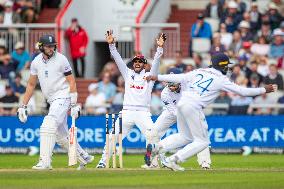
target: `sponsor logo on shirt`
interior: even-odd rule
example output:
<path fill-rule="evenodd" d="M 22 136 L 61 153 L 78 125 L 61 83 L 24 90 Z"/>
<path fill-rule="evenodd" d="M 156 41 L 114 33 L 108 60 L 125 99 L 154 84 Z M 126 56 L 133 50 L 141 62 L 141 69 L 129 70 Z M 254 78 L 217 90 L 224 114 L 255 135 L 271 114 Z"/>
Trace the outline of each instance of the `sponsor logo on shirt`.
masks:
<path fill-rule="evenodd" d="M 130 84 L 130 88 L 141 89 L 145 88 L 142 86 L 132 84 Z"/>

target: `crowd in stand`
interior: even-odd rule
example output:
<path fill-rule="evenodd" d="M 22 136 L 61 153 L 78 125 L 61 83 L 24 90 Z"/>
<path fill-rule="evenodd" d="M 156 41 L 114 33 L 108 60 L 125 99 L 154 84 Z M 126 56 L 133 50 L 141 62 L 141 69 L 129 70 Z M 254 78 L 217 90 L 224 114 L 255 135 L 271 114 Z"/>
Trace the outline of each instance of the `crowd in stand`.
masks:
<path fill-rule="evenodd" d="M 179 68 L 182 72 L 186 73 L 198 68 L 208 67 L 210 56 L 217 52 L 223 52 L 228 54 L 234 63 L 232 67 L 230 78 L 235 82 L 240 85 L 252 87 L 258 87 L 263 85 L 272 83 L 278 85 L 279 92 L 272 95 L 263 95 L 255 98 L 249 97 L 243 97 L 224 92 L 216 99 L 215 104 L 223 105 L 218 107 L 214 107 L 210 113 L 217 114 L 254 114 L 261 115 L 279 113 L 284 115 L 284 108 L 278 109 L 270 105 L 279 104 L 284 104 L 283 84 L 284 64 L 284 6 L 282 2 L 278 0 L 274 0 L 269 3 L 265 12 L 258 11 L 258 1 L 253 1 L 249 6 L 240 0 L 211 0 L 202 13 L 198 14 L 197 19 L 193 26 L 189 30 L 191 41 L 202 38 L 210 41 L 210 47 L 207 53 L 200 53 L 191 48 L 188 55 L 182 55 L 181 51 L 177 51 L 174 60 L 174 64 L 164 65 L 162 59 L 160 73 L 166 73 L 167 69 L 174 67 Z M 104 67 L 97 82 L 90 84 L 88 88 L 89 95 L 83 105 L 85 113 L 93 115 L 103 114 L 107 112 L 117 112 L 122 109 L 122 105 L 124 92 L 124 82 L 116 65 L 114 62 L 107 62 Z M 34 56 L 25 51 L 23 43 L 19 42 L 15 44 L 15 48 L 13 52 L 7 52 L 5 45 L 0 42 L 0 73 L 1 79 L 7 80 L 9 84 L 5 87 L 0 85 L 0 102 L 18 102 L 20 95 L 24 92 L 24 87 L 21 83 L 21 75 L 22 71 L 29 67 L 30 62 Z M 160 95 L 166 83 L 156 83 L 154 87 L 152 95 L 151 110 L 153 114 L 159 114 L 163 107 Z M 74 18 L 66 35 L 70 43 L 76 27 L 81 28 L 78 24 L 78 20 Z M 85 56 L 86 43 L 82 43 L 83 48 L 80 56 L 72 56 L 74 64 L 77 64 L 77 59 Z M 0 108 L 0 114 L 12 114 L 16 112 L 13 108 Z M 212 23 L 207 22 L 208 18 L 213 19 L 218 22 L 217 29 L 214 30 Z M 35 103 L 31 102 L 31 110 L 35 109 Z M 83 73 L 77 73 L 76 76 L 83 77 Z M 187 63 L 185 59 L 190 59 L 192 63 Z"/>

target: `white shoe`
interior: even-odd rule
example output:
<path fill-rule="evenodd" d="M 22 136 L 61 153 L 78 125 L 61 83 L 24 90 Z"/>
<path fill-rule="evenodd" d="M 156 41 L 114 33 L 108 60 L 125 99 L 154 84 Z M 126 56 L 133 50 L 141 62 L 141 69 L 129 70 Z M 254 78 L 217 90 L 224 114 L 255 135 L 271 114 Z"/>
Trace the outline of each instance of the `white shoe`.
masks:
<path fill-rule="evenodd" d="M 155 165 L 151 164 L 149 167 L 147 164 L 145 164 L 140 166 L 142 167 L 140 168 L 145 169 L 158 169 L 161 167 L 159 165 Z"/>
<path fill-rule="evenodd" d="M 92 163 L 94 160 L 94 156 L 90 155 L 89 154 L 87 158 L 85 158 L 86 163 L 85 164 L 81 163 L 80 164 L 77 169 L 78 170 L 82 170 L 86 168 L 84 167 L 88 164 Z"/>
<path fill-rule="evenodd" d="M 203 161 L 201 165 L 201 168 L 205 170 L 211 169 L 210 168 L 210 164 L 204 161 Z"/>
<path fill-rule="evenodd" d="M 182 167 L 177 164 L 173 161 L 170 161 L 169 158 L 166 158 L 164 162 L 163 163 L 164 166 L 174 171 L 183 171 L 186 169 Z"/>
<path fill-rule="evenodd" d="M 52 170 L 52 166 L 48 165 L 50 166 L 44 165 L 44 164 L 42 160 L 40 160 L 36 165 L 32 167 L 32 169 L 37 170 Z"/>
<path fill-rule="evenodd" d="M 106 168 L 106 165 L 104 161 L 102 160 L 100 160 L 96 167 L 96 168 L 103 169 L 101 168 Z"/>

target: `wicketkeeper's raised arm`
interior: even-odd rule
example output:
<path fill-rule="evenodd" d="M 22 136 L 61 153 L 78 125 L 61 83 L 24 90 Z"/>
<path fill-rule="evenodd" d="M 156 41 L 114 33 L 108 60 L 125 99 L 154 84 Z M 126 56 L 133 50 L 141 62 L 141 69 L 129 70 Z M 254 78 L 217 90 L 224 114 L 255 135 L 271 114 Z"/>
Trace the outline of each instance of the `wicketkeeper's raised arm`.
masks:
<path fill-rule="evenodd" d="M 127 68 L 128 70 L 127 66 L 122 59 L 115 46 L 115 41 L 113 35 L 113 30 L 109 30 L 108 32 L 107 30 L 106 37 L 106 41 L 108 42 L 109 46 L 110 52 L 115 61 L 116 65 L 117 63 L 118 68 L 120 71 L 124 79 L 126 77 L 127 73 Z"/>
<path fill-rule="evenodd" d="M 161 57 L 163 53 L 163 46 L 166 40 L 166 35 L 162 33 L 160 37 L 158 38 L 160 39 L 156 39 L 158 47 L 157 46 L 157 51 L 156 51 L 152 65 L 150 72 L 150 76 L 151 75 L 157 76 L 159 72 L 160 60 Z"/>

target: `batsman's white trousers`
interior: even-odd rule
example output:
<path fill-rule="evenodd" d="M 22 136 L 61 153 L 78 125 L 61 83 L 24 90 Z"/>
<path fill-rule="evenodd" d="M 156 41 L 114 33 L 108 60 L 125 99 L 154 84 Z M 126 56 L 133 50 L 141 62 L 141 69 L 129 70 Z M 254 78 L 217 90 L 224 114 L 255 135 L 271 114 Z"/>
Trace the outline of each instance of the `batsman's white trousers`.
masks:
<path fill-rule="evenodd" d="M 124 139 L 128 134 L 132 128 L 136 125 L 144 136 L 145 134 L 145 132 L 147 128 L 152 128 L 154 124 L 151 118 L 151 113 L 147 111 L 142 111 L 126 110 L 122 110 L 122 139 Z M 116 119 L 116 121 L 115 126 L 116 124 L 115 131 L 115 140 L 118 141 L 119 129 L 119 119 Z M 106 162 L 106 146 L 105 145 L 103 152 L 101 161 Z M 109 138 L 110 144 L 112 144 L 111 130 L 110 133 Z M 109 150 L 109 154 L 112 154 L 112 149 L 110 146 Z"/>
<path fill-rule="evenodd" d="M 159 142 L 159 146 L 166 151 L 170 149 L 175 149 L 180 148 L 184 146 L 185 147 L 178 151 L 171 157 L 177 157 L 180 162 L 183 162 L 190 157 L 200 152 L 205 149 L 209 146 L 208 130 L 208 126 L 206 121 L 205 116 L 201 108 L 199 108 L 194 104 L 188 102 L 188 100 L 183 100 L 181 98 L 177 106 L 177 123 L 178 133 L 169 136 Z"/>
<path fill-rule="evenodd" d="M 54 120 L 56 124 L 55 127 L 57 127 L 56 138 L 56 142 L 62 147 L 67 150 L 68 150 L 68 140 L 69 134 L 67 122 L 68 111 L 70 106 L 70 98 L 61 98 L 53 101 L 50 105 L 48 115 L 45 116 L 45 118 L 52 119 Z M 77 147 L 78 153 L 80 156 L 85 158 L 85 157 L 89 155 L 83 150 L 79 144 L 77 144 Z M 43 150 L 45 149 L 41 149 L 39 150 Z"/>
<path fill-rule="evenodd" d="M 177 122 L 177 116 L 172 113 L 166 109 L 165 109 L 157 119 L 155 123 L 154 124 L 154 128 L 155 126 L 157 130 L 160 138 L 162 137 L 171 126 Z M 209 147 L 197 154 L 197 160 L 200 166 L 203 163 L 201 162 L 206 162 L 210 164 L 211 164 L 211 161 Z M 166 151 L 174 150 L 174 149 L 166 147 L 167 150 Z M 166 146 L 168 144 L 163 144 Z M 166 140 L 165 143 L 167 141 L 169 140 Z M 170 143 L 171 141 L 171 140 L 169 141 Z"/>

